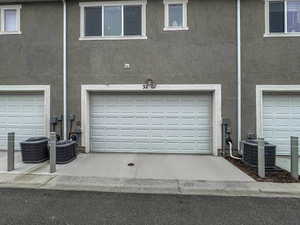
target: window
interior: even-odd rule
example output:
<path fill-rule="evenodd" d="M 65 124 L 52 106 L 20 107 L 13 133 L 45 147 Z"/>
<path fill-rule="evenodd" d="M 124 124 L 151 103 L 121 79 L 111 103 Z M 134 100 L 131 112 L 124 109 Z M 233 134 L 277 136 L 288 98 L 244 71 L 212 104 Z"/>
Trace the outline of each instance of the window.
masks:
<path fill-rule="evenodd" d="M 80 3 L 81 11 L 81 35 L 80 40 L 106 40 L 133 39 L 146 39 L 146 0 L 139 0 L 141 1 L 111 2 L 96 2 Z"/>
<path fill-rule="evenodd" d="M 0 34 L 20 34 L 20 12 L 21 6 L 19 5 L 15 5 L 1 6 L 0 4 L 0 19 L 1 23 L 0 28 Z"/>
<path fill-rule="evenodd" d="M 122 7 L 120 6 L 108 6 L 104 7 L 104 35 L 107 36 L 121 36 L 122 34 Z"/>
<path fill-rule="evenodd" d="M 265 36 L 300 36 L 300 0 L 266 0 L 266 32 Z"/>
<path fill-rule="evenodd" d="M 188 0 L 164 0 L 165 10 L 165 22 L 164 29 L 165 31 L 180 30 L 188 30 L 187 23 L 187 6 Z"/>
<path fill-rule="evenodd" d="M 288 1 L 287 4 L 287 32 L 300 32 L 300 1 Z"/>

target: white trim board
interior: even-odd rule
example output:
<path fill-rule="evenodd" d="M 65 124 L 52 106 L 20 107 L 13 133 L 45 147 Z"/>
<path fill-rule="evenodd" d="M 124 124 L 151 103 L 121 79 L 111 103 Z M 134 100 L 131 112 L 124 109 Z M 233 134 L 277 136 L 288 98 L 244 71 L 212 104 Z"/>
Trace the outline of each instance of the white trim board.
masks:
<path fill-rule="evenodd" d="M 17 34 L 21 34 L 21 19 L 20 21 L 21 16 L 20 16 L 22 5 L 0 5 L 0 35 L 6 35 Z M 16 10 L 16 30 L 14 31 L 5 31 L 5 15 L 4 17 L 5 10 Z"/>
<path fill-rule="evenodd" d="M 293 92 L 300 93 L 300 85 L 256 85 L 256 133 L 258 138 L 262 138 L 264 137 L 263 130 L 263 97 L 264 93 L 291 93 Z"/>
<path fill-rule="evenodd" d="M 187 19 L 188 21 L 188 15 L 187 17 L 188 9 L 187 11 L 188 0 L 164 0 L 164 26 L 163 30 L 166 31 L 182 31 L 189 30 L 188 24 Z M 169 26 L 169 5 L 172 4 L 182 4 L 182 26 L 178 27 L 175 27 Z"/>
<path fill-rule="evenodd" d="M 32 93 L 37 92 L 42 92 L 44 96 L 44 114 L 45 112 L 44 119 L 44 123 L 45 127 L 44 134 L 45 136 L 49 137 L 50 133 L 50 85 L 0 85 L 0 93 L 7 93 L 26 92 Z"/>
<path fill-rule="evenodd" d="M 174 91 L 185 92 L 201 91 L 206 92 L 212 92 L 212 109 L 213 113 L 212 120 L 213 127 L 212 128 L 212 135 L 213 139 L 212 146 L 213 155 L 217 155 L 218 151 L 221 147 L 221 141 L 222 137 L 221 133 L 222 115 L 222 106 L 221 108 L 222 101 L 221 84 L 210 84 L 204 85 L 200 84 L 192 85 L 157 85 L 155 89 L 144 89 L 142 84 L 134 84 L 130 85 L 81 85 L 81 110 L 82 132 L 82 144 L 85 148 L 85 152 L 90 152 L 89 139 L 89 129 L 90 131 L 89 122 L 89 105 L 90 93 L 95 92 L 170 92 Z"/>
<path fill-rule="evenodd" d="M 265 18 L 265 30 L 264 37 L 298 37 L 300 36 L 300 32 L 288 32 L 287 27 L 287 2 L 298 1 L 296 0 L 264 0 L 264 4 L 265 4 L 264 8 Z M 271 33 L 269 29 L 270 29 L 269 23 L 270 25 L 269 10 L 269 3 L 273 1 L 279 1 L 284 2 L 284 32 L 275 33 Z"/>
<path fill-rule="evenodd" d="M 147 39 L 146 30 L 146 10 L 147 0 L 138 0 L 132 1 L 113 1 L 85 2 L 81 2 L 79 3 L 80 11 L 80 35 L 79 40 L 133 40 L 139 40 L 137 39 L 145 40 Z M 124 35 L 124 27 L 123 20 L 124 6 L 126 6 L 127 5 L 141 5 L 142 14 L 141 17 L 141 26 L 142 24 L 141 31 L 141 35 Z M 122 16 L 122 24 L 121 22 L 122 30 L 121 35 L 113 36 L 105 36 L 104 33 L 104 7 L 107 6 L 121 6 Z M 102 7 L 102 32 L 101 36 L 85 36 L 85 10 L 84 12 L 85 7 Z"/>

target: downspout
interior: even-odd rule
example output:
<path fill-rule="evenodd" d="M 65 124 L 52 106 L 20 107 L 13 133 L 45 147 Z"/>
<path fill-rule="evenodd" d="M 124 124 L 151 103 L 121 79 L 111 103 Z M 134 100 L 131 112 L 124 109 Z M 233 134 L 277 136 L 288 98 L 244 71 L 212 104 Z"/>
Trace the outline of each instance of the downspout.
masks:
<path fill-rule="evenodd" d="M 66 45 L 67 39 L 66 41 L 67 36 L 66 31 L 67 33 L 67 25 L 66 21 L 67 19 L 66 12 L 67 14 L 66 5 L 66 0 L 62 0 L 63 6 L 63 129 L 64 127 L 63 132 L 64 140 L 66 140 L 68 136 L 67 133 L 67 120 L 68 122 L 67 113 L 67 49 Z"/>
<path fill-rule="evenodd" d="M 230 157 L 237 160 L 241 160 L 242 159 L 233 155 L 232 144 L 232 142 L 230 141 L 228 141 L 229 149 Z"/>
<path fill-rule="evenodd" d="M 236 26 L 237 32 L 237 121 L 238 145 L 238 149 L 240 148 L 241 134 L 241 28 L 240 23 L 241 18 L 240 7 L 240 0 L 237 0 L 237 8 L 236 6 L 237 13 L 236 11 L 237 19 L 237 28 Z"/>

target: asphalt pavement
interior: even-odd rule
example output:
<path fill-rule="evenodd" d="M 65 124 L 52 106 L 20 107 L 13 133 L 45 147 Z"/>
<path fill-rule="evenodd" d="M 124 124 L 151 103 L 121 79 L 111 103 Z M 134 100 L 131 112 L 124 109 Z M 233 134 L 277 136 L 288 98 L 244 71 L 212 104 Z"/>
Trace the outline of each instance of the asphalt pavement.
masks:
<path fill-rule="evenodd" d="M 209 225 L 279 225 L 292 225 L 300 224 L 300 198 L 278 198 L 203 196 L 181 195 L 142 194 L 109 193 L 97 192 L 61 191 L 29 189 L 0 189 L 0 224 L 7 225 L 101 225 L 194 225 L 198 224 Z"/>

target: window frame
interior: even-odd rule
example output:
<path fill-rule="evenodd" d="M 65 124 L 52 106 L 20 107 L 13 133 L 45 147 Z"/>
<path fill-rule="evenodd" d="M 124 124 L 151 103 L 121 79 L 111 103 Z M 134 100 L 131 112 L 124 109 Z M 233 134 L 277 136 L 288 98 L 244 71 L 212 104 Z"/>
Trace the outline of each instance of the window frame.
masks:
<path fill-rule="evenodd" d="M 189 30 L 189 28 L 187 25 L 187 8 L 188 0 L 164 0 L 164 26 L 163 30 L 166 31 L 182 31 Z M 182 13 L 182 26 L 180 27 L 175 27 L 169 26 L 169 5 L 173 5 L 171 4 L 182 4 L 182 8 L 183 12 Z"/>
<path fill-rule="evenodd" d="M 0 35 L 18 34 L 21 34 L 20 16 L 20 13 L 22 6 L 20 5 L 0 5 L 0 21 L 1 19 L 0 28 Z M 16 31 L 7 31 L 3 30 L 5 29 L 5 10 L 16 10 Z"/>
<path fill-rule="evenodd" d="M 287 7 L 287 2 L 298 1 L 300 0 L 265 0 L 265 30 L 264 37 L 300 37 L 300 32 L 288 32 L 287 29 L 287 18 L 288 14 Z M 281 32 L 275 33 L 270 32 L 270 28 L 269 26 L 270 22 L 269 17 L 269 3 L 275 1 L 284 2 L 284 32 L 280 33 Z"/>
<path fill-rule="evenodd" d="M 146 32 L 146 8 L 147 0 L 138 0 L 136 1 L 115 1 L 111 2 L 107 1 L 101 2 L 81 2 L 79 3 L 80 9 L 80 36 L 79 40 L 128 40 L 147 39 Z M 121 11 L 122 19 L 121 23 L 122 29 L 121 36 L 104 36 L 104 7 L 107 6 L 121 6 Z M 141 7 L 141 21 L 141 35 L 124 35 L 124 6 L 126 6 L 127 5 L 140 5 Z M 102 26 L 102 36 L 85 36 L 85 8 L 87 7 L 102 7 L 102 22 L 101 20 Z"/>

